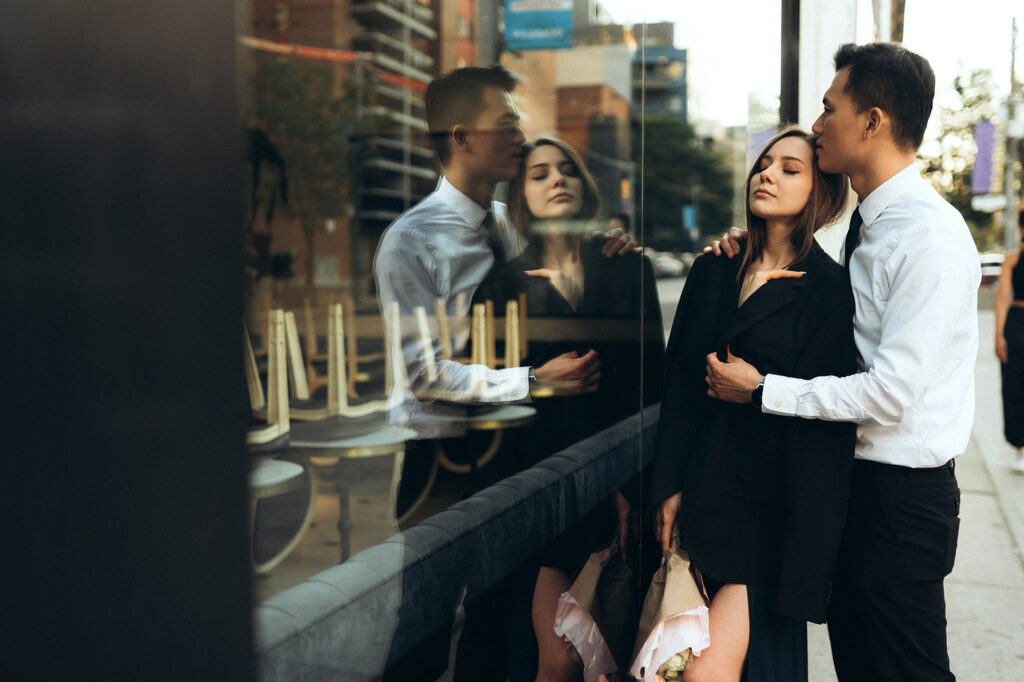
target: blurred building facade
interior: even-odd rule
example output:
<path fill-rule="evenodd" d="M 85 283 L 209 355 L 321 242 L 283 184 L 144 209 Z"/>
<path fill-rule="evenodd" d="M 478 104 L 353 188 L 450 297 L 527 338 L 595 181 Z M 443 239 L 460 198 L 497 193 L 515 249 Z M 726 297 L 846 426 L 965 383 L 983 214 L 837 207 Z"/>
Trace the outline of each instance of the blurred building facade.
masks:
<path fill-rule="evenodd" d="M 637 171 L 631 150 L 631 120 L 656 113 L 669 113 L 687 122 L 686 50 L 675 48 L 672 23 L 630 27 L 615 23 L 598 0 L 573 0 L 573 48 L 558 50 L 506 51 L 503 35 L 504 0 L 252 0 L 248 34 L 278 44 L 325 48 L 349 53 L 350 59 L 333 61 L 339 87 L 348 88 L 354 101 L 353 163 L 349 167 L 347 208 L 338 215 L 326 215 L 311 239 L 283 209 L 270 227 L 273 251 L 294 253 L 294 280 L 274 283 L 274 298 L 298 296 L 330 300 L 351 294 L 362 308 L 375 306 L 371 262 L 380 235 L 391 222 L 434 188 L 440 171 L 427 138 L 423 97 L 426 86 L 433 77 L 463 66 L 502 63 L 521 81 L 513 97 L 524 114 L 523 125 L 529 138 L 553 134 L 577 148 L 597 178 L 606 212 L 632 212 Z M 311 266 L 313 293 L 302 286 Z"/>
<path fill-rule="evenodd" d="M 634 27 L 634 36 L 638 43 L 638 49 L 634 52 L 632 62 L 632 90 L 633 112 L 636 117 L 667 114 L 677 118 L 683 123 L 688 123 L 687 50 L 674 47 L 674 23 L 660 22 Z"/>
<path fill-rule="evenodd" d="M 470 0 L 315 0 L 253 0 L 251 11 L 251 35 L 277 42 L 351 52 L 352 60 L 334 62 L 338 88 L 347 88 L 353 99 L 354 115 L 348 210 L 342 215 L 324 216 L 324 229 L 316 233 L 310 245 L 286 214 L 272 228 L 273 250 L 296 253 L 295 261 L 302 265 L 307 249 L 314 249 L 315 289 L 326 289 L 329 298 L 350 294 L 362 302 L 372 301 L 370 264 L 378 238 L 390 222 L 432 190 L 438 178 L 427 136 L 423 92 L 442 64 L 447 69 L 476 62 L 478 52 L 475 3 Z M 300 264 L 295 280 L 302 281 L 305 275 Z M 279 289 L 274 297 L 287 295 Z"/>

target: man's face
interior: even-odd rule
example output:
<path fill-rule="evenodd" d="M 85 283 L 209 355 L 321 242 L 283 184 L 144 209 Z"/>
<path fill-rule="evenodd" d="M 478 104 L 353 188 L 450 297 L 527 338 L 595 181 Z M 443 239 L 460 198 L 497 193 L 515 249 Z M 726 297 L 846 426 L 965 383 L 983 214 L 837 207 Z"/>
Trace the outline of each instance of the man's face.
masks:
<path fill-rule="evenodd" d="M 818 135 L 816 154 L 817 154 L 819 166 L 824 172 L 849 174 L 857 170 L 857 153 L 863 138 L 862 134 L 866 127 L 867 121 L 866 114 L 857 114 L 852 98 L 844 91 L 848 81 L 850 67 L 846 67 L 837 72 L 831 85 L 823 97 L 824 110 L 812 126 L 812 131 Z"/>
<path fill-rule="evenodd" d="M 525 136 L 520 125 L 520 113 L 507 92 L 495 87 L 485 87 L 483 93 L 484 110 L 470 130 L 474 163 L 481 173 L 487 173 L 494 182 L 512 179 L 517 176 L 521 168 L 523 147 Z"/>

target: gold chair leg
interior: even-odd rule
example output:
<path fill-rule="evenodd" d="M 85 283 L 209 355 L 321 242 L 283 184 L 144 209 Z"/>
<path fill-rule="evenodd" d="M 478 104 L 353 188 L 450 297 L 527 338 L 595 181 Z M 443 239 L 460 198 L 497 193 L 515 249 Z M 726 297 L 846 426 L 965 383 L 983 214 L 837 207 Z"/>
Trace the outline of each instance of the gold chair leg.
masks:
<path fill-rule="evenodd" d="M 413 515 L 425 501 L 428 497 L 437 478 L 439 457 L 436 455 L 439 450 L 439 445 L 435 446 L 435 454 L 428 479 L 423 490 L 417 498 L 405 512 L 397 518 L 396 523 L 400 529 Z M 397 471 L 398 480 L 393 485 L 394 491 L 392 504 L 397 504 L 397 492 L 400 479 L 401 465 L 399 464 Z M 403 460 L 404 458 L 404 448 L 403 450 Z"/>
<path fill-rule="evenodd" d="M 440 443 L 436 443 L 437 460 L 445 469 L 454 473 L 466 474 L 471 471 L 472 465 L 457 463 L 450 459 L 444 452 Z M 503 429 L 495 429 L 492 441 L 486 450 L 476 461 L 476 468 L 479 469 L 488 463 L 495 455 L 499 449 L 502 441 L 503 433 Z"/>
<path fill-rule="evenodd" d="M 261 574 L 270 572 L 294 551 L 306 534 L 314 516 L 318 493 L 318 488 L 314 472 L 309 467 L 303 466 L 309 481 L 309 500 L 305 514 L 296 532 L 288 543 L 276 554 L 267 561 L 259 563 L 252 559 L 254 573 Z M 250 510 L 251 527 L 250 534 L 250 545 L 252 544 L 255 531 L 255 517 L 257 500 L 252 500 Z"/>

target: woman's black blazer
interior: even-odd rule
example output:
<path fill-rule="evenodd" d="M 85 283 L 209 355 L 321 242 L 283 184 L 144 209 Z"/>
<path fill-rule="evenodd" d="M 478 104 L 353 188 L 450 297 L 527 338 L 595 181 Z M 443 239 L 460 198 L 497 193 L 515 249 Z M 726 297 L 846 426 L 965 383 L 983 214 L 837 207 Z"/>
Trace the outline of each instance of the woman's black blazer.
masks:
<path fill-rule="evenodd" d="M 679 528 L 694 565 L 718 581 L 765 586 L 775 591 L 778 614 L 824 622 L 831 576 L 844 524 L 855 440 L 855 425 L 764 414 L 752 405 L 721 402 L 706 396 L 705 356 L 714 351 L 724 360 L 726 347 L 762 372 L 802 378 L 824 375 L 844 376 L 856 371 L 852 326 L 853 302 L 846 272 L 816 245 L 808 257 L 791 268 L 805 271 L 803 278 L 772 280 L 756 291 L 737 309 L 739 258 L 701 256 L 694 262 L 677 309 L 666 357 L 667 368 L 649 501 L 654 504 L 682 491 Z"/>

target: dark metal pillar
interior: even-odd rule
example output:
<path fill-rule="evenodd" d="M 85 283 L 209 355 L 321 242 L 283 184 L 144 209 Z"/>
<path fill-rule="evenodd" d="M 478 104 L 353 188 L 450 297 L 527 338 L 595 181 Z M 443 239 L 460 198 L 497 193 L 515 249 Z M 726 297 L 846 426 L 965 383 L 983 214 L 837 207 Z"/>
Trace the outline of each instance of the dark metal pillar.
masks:
<path fill-rule="evenodd" d="M 799 56 L 800 34 L 800 0 L 781 0 L 781 69 L 780 92 L 779 119 L 781 124 L 794 123 L 799 120 Z"/>
<path fill-rule="evenodd" d="M 246 401 L 241 365 L 243 140 L 236 95 L 236 8 L 232 2 L 125 3 L 114 0 L 74 3 L 45 0 L 6 0 L 0 4 L 0 178 L 5 243 L 0 251 L 0 289 L 3 293 L 3 438 L 0 489 L 5 511 L 5 634 L 0 679 L 245 681 L 253 679 L 244 440 Z"/>

